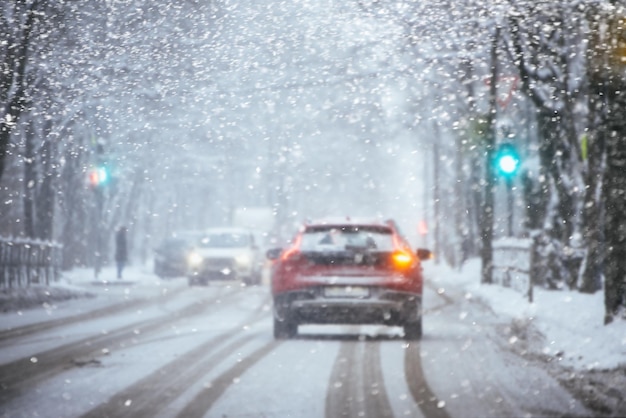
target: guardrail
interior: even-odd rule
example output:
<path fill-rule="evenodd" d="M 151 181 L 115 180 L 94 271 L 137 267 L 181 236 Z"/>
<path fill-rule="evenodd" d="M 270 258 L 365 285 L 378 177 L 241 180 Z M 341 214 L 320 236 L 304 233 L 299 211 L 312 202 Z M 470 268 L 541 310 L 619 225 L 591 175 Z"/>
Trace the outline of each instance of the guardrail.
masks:
<path fill-rule="evenodd" d="M 52 281 L 58 280 L 60 276 L 62 255 L 62 246 L 56 243 L 40 241 L 31 241 L 19 239 L 8 239 L 0 237 L 0 288 L 28 287 L 32 284 L 44 284 L 48 285 Z"/>
<path fill-rule="evenodd" d="M 535 272 L 535 256 L 534 241 L 531 239 L 504 238 L 493 241 L 493 278 L 495 283 L 498 283 L 506 287 L 510 287 L 522 292 L 527 296 L 530 303 L 533 303 L 533 272 Z"/>

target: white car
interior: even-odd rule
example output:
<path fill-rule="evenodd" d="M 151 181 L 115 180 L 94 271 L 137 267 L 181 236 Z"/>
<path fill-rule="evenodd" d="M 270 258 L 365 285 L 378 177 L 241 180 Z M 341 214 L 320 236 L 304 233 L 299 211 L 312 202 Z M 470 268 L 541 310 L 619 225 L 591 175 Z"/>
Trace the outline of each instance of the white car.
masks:
<path fill-rule="evenodd" d="M 241 228 L 215 228 L 207 230 L 188 257 L 188 275 L 189 285 L 202 284 L 206 285 L 212 280 L 241 280 L 245 285 L 259 284 L 262 276 L 263 256 L 252 231 Z"/>

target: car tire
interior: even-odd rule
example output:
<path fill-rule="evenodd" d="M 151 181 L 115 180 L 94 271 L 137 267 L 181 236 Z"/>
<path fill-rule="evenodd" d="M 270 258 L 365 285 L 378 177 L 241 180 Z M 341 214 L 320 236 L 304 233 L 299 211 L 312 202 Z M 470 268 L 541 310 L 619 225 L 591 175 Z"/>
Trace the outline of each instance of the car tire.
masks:
<path fill-rule="evenodd" d="M 405 340 L 419 340 L 422 336 L 422 300 L 421 296 L 414 299 L 406 306 L 406 310 L 404 314 L 404 323 L 403 321 L 404 337 Z"/>
<path fill-rule="evenodd" d="M 274 318 L 274 339 L 287 339 L 295 337 L 297 335 L 298 325 L 295 321 L 287 319 L 281 321 L 281 320 Z"/>
<path fill-rule="evenodd" d="M 413 321 L 405 323 L 403 327 L 404 331 L 404 340 L 420 340 L 422 336 L 422 323 L 421 318 L 417 321 Z"/>

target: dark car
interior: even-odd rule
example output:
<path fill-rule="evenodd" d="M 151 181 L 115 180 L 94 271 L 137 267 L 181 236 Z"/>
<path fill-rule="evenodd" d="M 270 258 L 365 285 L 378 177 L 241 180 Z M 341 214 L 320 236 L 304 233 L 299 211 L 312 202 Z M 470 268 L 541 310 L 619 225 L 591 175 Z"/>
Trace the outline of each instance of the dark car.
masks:
<path fill-rule="evenodd" d="M 185 276 L 188 269 L 188 256 L 200 234 L 183 234 L 164 239 L 155 249 L 154 260 L 154 273 L 161 278 Z"/>
<path fill-rule="evenodd" d="M 420 339 L 422 334 L 422 298 L 423 282 L 421 261 L 431 257 L 430 250 L 420 249 L 414 252 L 399 232 L 393 221 L 326 220 L 304 224 L 290 248 L 269 250 L 266 256 L 273 260 L 271 283 L 274 311 L 274 338 L 289 338 L 297 335 L 299 324 L 380 324 L 403 327 L 405 339 Z"/>

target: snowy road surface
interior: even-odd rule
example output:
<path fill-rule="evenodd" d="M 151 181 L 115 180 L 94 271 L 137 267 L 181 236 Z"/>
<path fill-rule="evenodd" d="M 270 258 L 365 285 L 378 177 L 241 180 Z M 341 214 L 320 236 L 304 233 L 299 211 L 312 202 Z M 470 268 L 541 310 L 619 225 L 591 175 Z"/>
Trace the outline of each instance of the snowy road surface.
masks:
<path fill-rule="evenodd" d="M 499 331 L 497 319 L 490 310 L 449 288 L 444 292 L 427 285 L 425 296 L 424 340 L 407 344 L 401 337 L 401 328 L 370 326 L 301 326 L 298 339 L 275 342 L 272 336 L 271 301 L 267 285 L 246 288 L 230 283 L 215 283 L 207 287 L 186 287 L 183 278 L 161 283 L 150 298 L 139 298 L 64 315 L 44 323 L 36 322 L 0 332 L 0 417 L 42 416 L 57 417 L 342 417 L 423 417 L 584 416 L 590 414 L 543 369 L 511 353 Z"/>

